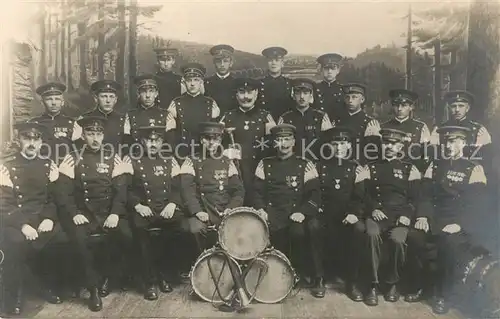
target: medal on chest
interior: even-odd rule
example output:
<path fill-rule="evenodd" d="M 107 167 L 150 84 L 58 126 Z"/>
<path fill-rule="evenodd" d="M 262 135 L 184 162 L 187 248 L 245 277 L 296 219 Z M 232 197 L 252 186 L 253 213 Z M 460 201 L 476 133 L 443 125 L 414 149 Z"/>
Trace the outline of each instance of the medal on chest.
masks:
<path fill-rule="evenodd" d="M 463 181 L 465 177 L 465 173 L 453 171 L 448 171 L 446 177 L 449 181 L 456 182 L 461 182 Z"/>
<path fill-rule="evenodd" d="M 153 169 L 153 174 L 156 176 L 165 176 L 165 174 L 164 167 L 161 165 L 157 166 L 154 166 Z"/>
<path fill-rule="evenodd" d="M 340 179 L 335 179 L 335 183 L 336 183 L 334 187 L 336 188 L 334 189 L 338 189 L 337 190 L 341 188 L 340 183 Z"/>
<path fill-rule="evenodd" d="M 298 183 L 297 182 L 297 176 L 288 176 L 286 177 L 287 185 L 290 187 L 297 187 Z"/>
<path fill-rule="evenodd" d="M 226 170 L 215 170 L 214 173 L 214 178 L 217 182 L 218 180 L 219 187 L 218 187 L 220 191 L 224 190 L 224 180 L 226 179 L 227 175 L 227 174 Z"/>
<path fill-rule="evenodd" d="M 105 163 L 97 163 L 96 166 L 96 171 L 101 174 L 108 173 L 109 171 L 109 165 Z"/>
<path fill-rule="evenodd" d="M 250 121 L 243 121 L 245 122 L 244 129 L 245 130 L 249 130 L 249 125 Z"/>
<path fill-rule="evenodd" d="M 67 137 L 68 133 L 68 128 L 64 127 L 55 127 L 54 130 L 54 137 L 59 138 L 63 137 Z"/>
<path fill-rule="evenodd" d="M 400 169 L 393 169 L 393 173 L 395 178 L 402 179 L 403 179 L 403 171 Z"/>

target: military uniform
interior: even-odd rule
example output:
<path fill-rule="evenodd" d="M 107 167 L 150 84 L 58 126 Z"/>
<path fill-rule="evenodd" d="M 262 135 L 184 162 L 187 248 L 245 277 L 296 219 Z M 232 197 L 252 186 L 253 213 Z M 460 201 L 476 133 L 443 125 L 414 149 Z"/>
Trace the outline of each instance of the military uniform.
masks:
<path fill-rule="evenodd" d="M 319 146 L 317 142 L 320 137 L 322 132 L 332 128 L 332 124 L 328 116 L 325 112 L 315 109 L 309 106 L 300 110 L 298 105 L 295 108 L 284 113 L 280 117 L 277 124 L 282 124 L 284 123 L 294 125 L 296 128 L 296 144 L 295 153 L 303 157 L 313 160 L 318 160 L 320 156 L 318 149 Z M 293 84 L 294 89 L 300 89 L 313 90 L 314 84 L 311 80 L 305 79 L 294 79 Z"/>
<path fill-rule="evenodd" d="M 316 84 L 315 89 L 315 100 L 314 107 L 327 113 L 329 117 L 334 122 L 344 109 L 344 96 L 341 84 L 336 80 L 329 82 L 324 80 Z M 325 54 L 317 58 L 317 62 L 323 67 L 328 67 L 334 65 L 342 65 L 343 57 L 337 54 Z"/>
<path fill-rule="evenodd" d="M 87 117 L 104 117 L 106 120 L 104 130 L 104 138 L 103 145 L 109 144 L 113 146 L 115 152 L 119 151 L 119 146 L 128 141 L 128 137 L 126 136 L 130 135 L 130 123 L 126 121 L 127 115 L 123 113 L 113 110 L 110 112 L 105 112 L 98 106 L 90 111 L 83 114 L 80 118 Z M 110 80 L 95 81 L 91 86 L 91 91 L 96 95 L 101 92 L 107 92 L 116 93 L 121 87 L 117 82 Z M 81 132 L 81 127 L 77 129 Z"/>
<path fill-rule="evenodd" d="M 275 120 L 282 114 L 293 107 L 291 80 L 282 75 L 275 77 L 267 75 L 261 79 L 261 85 L 258 103 L 261 107 L 269 111 Z M 282 58 L 288 53 L 284 48 L 276 47 L 271 47 L 263 50 L 262 55 L 269 59 L 276 58 Z"/>
<path fill-rule="evenodd" d="M 424 153 L 425 149 L 430 141 L 430 131 L 425 123 L 413 118 L 409 117 L 405 119 L 394 118 L 380 125 L 383 128 L 395 129 L 406 132 L 407 136 L 405 138 L 405 153 L 408 160 L 415 164 L 420 171 L 424 172 L 428 164 L 426 159 L 427 155 Z M 417 94 L 411 91 L 400 89 L 395 90 L 390 90 L 389 95 L 393 104 L 400 103 L 409 103 L 414 104 L 418 98 Z"/>
<path fill-rule="evenodd" d="M 189 231 L 195 235 L 200 251 L 207 247 L 207 243 L 204 239 L 208 225 L 218 225 L 221 220 L 221 215 L 225 210 L 242 206 L 245 192 L 243 184 L 233 161 L 215 154 L 216 156 L 211 156 L 208 152 L 205 154 L 200 154 L 186 158 L 181 167 L 181 193 L 185 202 L 187 213 L 189 217 Z M 213 134 L 222 135 L 223 131 L 224 125 L 219 123 L 211 123 L 200 123 L 200 134 Z M 205 222 L 200 221 L 195 215 L 200 212 L 206 212 L 209 216 L 209 220 Z"/>
<path fill-rule="evenodd" d="M 182 76 L 177 74 L 172 71 L 166 71 L 158 70 L 155 75 L 159 90 L 159 98 L 160 108 L 164 109 L 168 108 L 168 107 L 174 98 L 179 96 L 183 93 L 182 90 Z M 158 59 L 162 59 L 170 56 L 174 58 L 178 56 L 178 50 L 173 48 L 165 48 L 161 47 L 154 50 L 156 54 Z"/>
<path fill-rule="evenodd" d="M 102 308 L 102 302 L 98 299 L 97 288 L 98 279 L 94 265 L 94 259 L 97 258 L 100 267 L 99 272 L 102 278 L 99 294 L 104 297 L 109 293 L 109 278 L 116 274 L 123 275 L 123 268 L 118 266 L 129 265 L 130 261 L 125 258 L 124 254 L 130 253 L 130 247 L 132 235 L 127 217 L 126 205 L 127 185 L 127 175 L 130 171 L 129 167 L 123 162 L 118 155 L 107 149 L 92 150 L 87 145 L 82 153 L 76 152 L 67 155 L 59 167 L 61 175 L 61 188 L 64 193 L 63 198 L 64 202 L 63 206 L 68 214 L 75 220 L 76 216 L 86 218 L 89 222 L 79 225 L 75 225 L 69 232 L 77 247 L 85 251 L 83 258 L 83 266 L 87 276 L 87 281 L 91 294 L 91 310 L 98 311 Z M 105 118 L 87 116 L 78 121 L 83 130 L 105 131 L 104 123 Z M 92 242 L 96 236 L 102 239 L 103 245 L 97 252 L 101 256 L 95 256 L 87 247 L 87 243 Z M 117 227 L 106 227 L 104 222 L 113 217 L 118 217 Z"/>
<path fill-rule="evenodd" d="M 180 190 L 180 166 L 174 158 L 163 158 L 158 154 L 152 154 L 131 160 L 133 174 L 128 193 L 128 203 L 132 216 L 133 223 L 137 229 L 137 235 L 140 243 L 142 256 L 141 261 L 144 282 L 147 288 L 145 292 L 145 299 L 154 300 L 158 297 L 155 284 L 158 283 L 162 292 L 169 292 L 173 290 L 167 280 L 174 274 L 176 261 L 171 257 L 180 255 L 175 235 L 180 232 L 181 222 L 184 216 L 180 209 L 181 205 Z M 164 136 L 165 126 L 147 126 L 138 128 L 141 135 L 151 139 L 157 139 Z M 149 216 L 142 216 L 136 208 L 149 208 L 153 213 Z M 161 213 L 170 209 L 174 212 L 170 218 L 164 218 Z M 125 163 L 130 159 L 124 158 Z"/>
<path fill-rule="evenodd" d="M 47 112 L 37 117 L 30 119 L 30 122 L 35 122 L 43 125 L 47 134 L 44 142 L 50 147 L 50 151 L 44 149 L 40 150 L 44 153 L 48 151 L 51 158 L 58 164 L 60 160 L 62 160 L 68 151 L 72 151 L 73 143 L 79 136 L 80 132 L 75 131 L 75 123 L 74 119 L 61 113 L 53 114 Z M 41 96 L 52 95 L 62 95 L 66 88 L 65 84 L 55 83 L 48 83 L 37 88 L 36 92 Z"/>
<path fill-rule="evenodd" d="M 185 145 L 185 147 L 179 147 L 178 153 L 180 158 L 188 155 L 191 148 L 191 144 L 198 140 L 199 135 L 198 126 L 201 122 L 215 121 L 220 115 L 220 110 L 215 100 L 210 97 L 202 95 L 199 91 L 195 96 L 187 92 L 182 95 L 174 99 L 167 110 L 173 118 L 173 120 L 168 120 L 167 131 L 172 133 L 171 139 L 174 145 Z M 197 63 L 192 63 L 183 67 L 184 77 L 194 76 L 203 78 L 206 71 L 204 67 Z"/>
<path fill-rule="evenodd" d="M 359 282 L 359 270 L 361 263 L 359 249 L 362 245 L 362 235 L 364 231 L 364 224 L 362 220 L 364 216 L 364 208 L 363 203 L 365 196 L 365 187 L 364 182 L 367 177 L 366 171 L 358 162 L 345 158 L 333 156 L 321 160 L 318 165 L 319 176 L 321 187 L 322 203 L 320 219 L 327 229 L 326 245 L 332 253 L 328 254 L 325 265 L 327 269 L 333 270 L 337 276 L 344 277 L 348 283 L 348 295 L 355 301 L 362 301 L 362 295 L 357 286 Z M 346 128 L 336 127 L 325 132 L 324 138 L 325 142 L 350 141 L 353 134 Z M 346 222 L 346 217 L 350 214 L 356 216 L 357 221 L 353 224 Z M 345 246 L 345 242 L 350 243 Z"/>
<path fill-rule="evenodd" d="M 248 110 L 241 107 L 233 109 L 225 113 L 221 120 L 227 128 L 236 128 L 233 132 L 234 140 L 241 148 L 241 157 L 239 160 L 239 165 L 245 188 L 245 205 L 252 207 L 254 174 L 258 162 L 272 150 L 272 147 L 269 135 L 270 129 L 276 125 L 270 113 L 263 109 L 254 106 Z M 248 87 L 258 89 L 258 80 L 246 79 L 241 78 L 235 81 L 237 88 Z"/>
<path fill-rule="evenodd" d="M 315 288 L 320 290 L 312 293 L 317 297 L 324 297 L 322 248 L 321 229 L 317 217 L 321 202 L 321 195 L 318 174 L 315 166 L 312 162 L 297 156 L 292 153 L 286 158 L 277 157 L 268 157 L 260 161 L 255 172 L 255 193 L 254 208 L 263 209 L 268 215 L 271 239 L 273 246 L 290 256 L 301 273 L 305 271 L 305 261 L 309 259 L 306 253 L 311 252 L 313 273 L 316 280 Z M 295 129 L 293 125 L 283 124 L 274 127 L 271 131 L 274 136 L 293 136 Z M 300 223 L 291 220 L 291 216 L 298 212 L 306 218 Z M 292 258 L 298 254 L 298 258 Z"/>
<path fill-rule="evenodd" d="M 221 115 L 230 110 L 236 105 L 235 90 L 234 76 L 230 72 L 223 76 L 216 74 L 206 79 L 204 84 L 205 90 L 205 95 L 213 98 L 219 107 Z M 234 52 L 234 48 L 228 45 L 216 45 L 210 49 L 210 54 L 216 59 L 226 58 L 227 57 L 231 58 Z"/>
<path fill-rule="evenodd" d="M 58 168 L 52 160 L 36 156 L 26 155 L 22 151 L 13 155 L 0 164 L 0 194 L 2 222 L 0 225 L 1 229 L 0 246 L 4 253 L 5 261 L 3 277 L 5 281 L 8 292 L 18 294 L 14 299 L 14 303 L 9 310 L 16 314 L 21 312 L 23 298 L 22 295 L 23 279 L 26 267 L 31 266 L 35 274 L 44 281 L 45 286 L 54 286 L 58 268 L 54 268 L 54 261 L 48 259 L 47 251 L 50 244 L 66 242 L 66 238 L 58 222 L 55 203 L 54 201 L 57 196 L 55 184 L 59 177 Z M 32 138 L 41 138 L 44 127 L 36 123 L 24 123 L 16 125 L 19 134 Z M 26 224 L 37 230 L 38 237 L 33 240 L 28 240 L 22 230 Z M 49 219 L 53 225 L 52 230 L 47 232 L 41 232 L 38 227 Z M 58 296 L 54 295 L 47 300 L 53 303 L 60 303 L 61 301 Z M 31 264 L 31 260 L 35 260 L 35 264 Z"/>
<path fill-rule="evenodd" d="M 466 253 L 467 248 L 472 244 L 468 234 L 468 228 L 477 206 L 481 193 L 485 191 L 486 177 L 482 166 L 463 157 L 449 160 L 436 160 L 431 163 L 425 173 L 422 188 L 422 203 L 419 207 L 418 217 L 427 219 L 431 226 L 432 233 L 436 236 L 438 248 L 438 265 L 439 271 L 436 275 L 438 290 L 437 302 L 434 306 L 434 311 L 438 313 L 445 313 L 448 309 L 445 301 L 455 280 L 457 261 Z M 443 140 L 460 138 L 467 139 L 471 129 L 464 127 L 448 126 L 439 128 L 438 132 Z M 443 231 L 447 226 L 457 224 L 459 229 L 447 232 Z"/>
<path fill-rule="evenodd" d="M 368 164 L 365 168 L 369 177 L 365 180 L 367 196 L 367 210 L 370 217 L 366 219 L 366 229 L 370 251 L 372 288 L 365 300 L 368 305 L 376 305 L 378 301 L 376 289 L 374 285 L 380 283 L 379 268 L 382 257 L 381 252 L 381 246 L 384 241 L 387 246 L 387 252 L 389 261 L 385 281 L 390 287 L 384 296 L 387 301 L 394 302 L 399 299 L 399 293 L 395 287 L 400 279 L 400 271 L 404 263 L 405 245 L 408 235 L 410 222 L 414 221 L 415 209 L 419 199 L 419 186 L 421 175 L 418 169 L 409 162 L 402 161 L 395 157 L 389 158 L 384 158 Z M 383 129 L 381 132 L 383 141 L 402 143 L 407 133 L 391 129 Z M 376 210 L 382 212 L 387 218 L 377 221 L 373 214 Z M 409 221 L 407 226 L 401 221 L 401 217 L 406 217 Z M 387 237 L 387 241 L 381 239 Z"/>

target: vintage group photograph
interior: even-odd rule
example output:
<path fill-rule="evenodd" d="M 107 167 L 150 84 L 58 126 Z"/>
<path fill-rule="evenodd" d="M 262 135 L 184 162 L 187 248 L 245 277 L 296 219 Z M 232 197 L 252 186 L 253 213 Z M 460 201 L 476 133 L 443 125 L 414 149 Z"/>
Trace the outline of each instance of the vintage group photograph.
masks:
<path fill-rule="evenodd" d="M 268 318 L 500 318 L 500 210 L 499 203 L 500 119 L 500 2 L 477 0 L 451 1 L 296 1 L 50 0 L 30 2 L 24 0 L 10 4 L 2 12 L 2 38 L 0 156 L 0 318 Z"/>

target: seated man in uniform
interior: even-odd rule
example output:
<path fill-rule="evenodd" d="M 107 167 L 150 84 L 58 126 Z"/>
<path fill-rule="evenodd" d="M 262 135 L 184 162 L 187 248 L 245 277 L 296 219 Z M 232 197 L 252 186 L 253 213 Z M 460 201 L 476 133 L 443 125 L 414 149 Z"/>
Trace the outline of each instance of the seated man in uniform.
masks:
<path fill-rule="evenodd" d="M 220 123 L 205 122 L 200 124 L 199 130 L 201 137 L 202 152 L 186 158 L 181 168 L 181 194 L 187 209 L 189 230 L 195 237 L 200 252 L 209 247 L 211 243 L 206 238 L 208 226 L 216 226 L 220 224 L 222 216 L 227 210 L 242 206 L 244 198 L 244 187 L 237 169 L 233 161 L 222 155 L 222 139 L 224 131 L 224 124 Z"/>
<path fill-rule="evenodd" d="M 124 265 L 129 265 L 131 260 L 125 260 L 123 252 L 130 253 L 131 233 L 126 211 L 127 174 L 130 170 L 117 154 L 108 148 L 102 148 L 105 117 L 88 116 L 81 119 L 77 122 L 82 128 L 82 137 L 85 143 L 83 150 L 69 154 L 65 157 L 59 168 L 63 206 L 67 214 L 71 216 L 74 224 L 72 228 L 68 229 L 68 234 L 78 248 L 82 251 L 82 265 L 86 280 L 86 284 L 90 292 L 89 309 L 93 311 L 100 311 L 102 307 L 101 297 L 105 297 L 110 293 L 109 278 L 113 275 L 120 273 Z M 92 238 L 98 238 L 101 245 L 97 251 L 101 258 L 97 258 L 86 245 L 93 242 Z M 94 259 L 98 259 L 101 278 L 98 289 L 98 276 L 94 264 Z"/>
<path fill-rule="evenodd" d="M 289 256 L 296 252 L 290 252 L 290 244 L 297 249 L 297 252 L 300 256 L 295 263 L 300 271 L 304 273 L 304 264 L 307 259 L 306 253 L 309 249 L 312 256 L 313 275 L 315 279 L 311 294 L 318 298 L 323 298 L 325 294 L 323 262 L 321 254 L 322 240 L 320 225 L 317 218 L 321 203 L 320 183 L 315 165 L 310 161 L 297 156 L 293 152 L 295 144 L 295 126 L 288 124 L 281 124 L 272 128 L 271 132 L 277 145 L 277 156 L 265 158 L 259 162 L 255 174 L 255 195 L 254 208 L 263 210 L 267 213 L 270 226 L 271 242 L 276 248 Z"/>
<path fill-rule="evenodd" d="M 393 129 L 384 129 L 380 131 L 382 138 L 382 158 L 365 166 L 368 176 L 366 180 L 367 206 L 366 232 L 369 244 L 371 265 L 371 288 L 365 298 L 365 303 L 370 306 L 378 305 L 377 287 L 380 282 L 379 270 L 383 256 L 383 244 L 386 245 L 387 258 L 388 262 L 384 280 L 387 285 L 385 300 L 391 302 L 397 302 L 400 296 L 397 285 L 400 279 L 404 261 L 406 242 L 411 223 L 415 214 L 414 210 L 418 201 L 419 190 L 421 175 L 419 171 L 413 164 L 400 160 L 401 152 L 404 146 L 405 132 Z"/>
<path fill-rule="evenodd" d="M 137 132 L 141 138 L 142 145 L 145 149 L 144 155 L 137 159 L 124 158 L 124 162 L 131 162 L 133 170 L 133 176 L 132 181 L 129 185 L 128 198 L 128 204 L 132 213 L 132 220 L 137 230 L 137 234 L 141 249 L 141 264 L 143 271 L 143 278 L 145 286 L 144 298 L 148 300 L 158 300 L 158 285 L 162 292 L 167 293 L 173 291 L 166 277 L 174 275 L 175 257 L 179 256 L 179 248 L 183 248 L 175 241 L 175 234 L 179 232 L 183 215 L 179 209 L 180 203 L 180 167 L 175 159 L 171 156 L 167 158 L 161 151 L 165 126 L 146 126 L 139 127 Z M 159 232 L 156 237 L 155 232 Z"/>
<path fill-rule="evenodd" d="M 36 261 L 33 269 L 39 278 L 43 279 L 45 288 L 53 285 L 57 269 L 52 268 L 58 263 L 47 259 L 48 255 L 43 254 L 51 247 L 47 244 L 66 241 L 57 219 L 56 208 L 54 201 L 55 195 L 55 183 L 59 177 L 58 168 L 52 160 L 40 156 L 44 127 L 37 123 L 22 123 L 15 126 L 18 131 L 21 150 L 0 164 L 0 199 L 1 205 L 0 214 L 0 247 L 4 253 L 5 261 L 3 278 L 7 284 L 3 288 L 6 294 L 14 292 L 14 298 L 7 298 L 7 311 L 12 314 L 21 314 L 23 305 L 23 289 L 26 269 L 31 260 Z M 42 292 L 46 300 L 52 303 L 61 303 L 61 299 L 52 289 L 43 289 Z M 48 271 L 52 276 L 47 276 Z"/>
<path fill-rule="evenodd" d="M 467 233 L 469 224 L 476 214 L 478 193 L 484 192 L 487 181 L 482 166 L 464 157 L 464 150 L 472 132 L 468 127 L 452 126 L 445 126 L 436 130 L 445 147 L 445 159 L 432 161 L 425 173 L 422 188 L 422 200 L 418 210 L 416 229 L 431 229 L 432 234 L 436 236 L 438 249 L 438 272 L 434 278 L 437 282 L 436 297 L 433 307 L 434 313 L 443 314 L 449 310 L 448 299 L 453 285 L 454 277 L 457 273 L 457 266 L 461 266 L 458 261 L 462 255 L 467 254 L 467 247 L 472 243 Z"/>

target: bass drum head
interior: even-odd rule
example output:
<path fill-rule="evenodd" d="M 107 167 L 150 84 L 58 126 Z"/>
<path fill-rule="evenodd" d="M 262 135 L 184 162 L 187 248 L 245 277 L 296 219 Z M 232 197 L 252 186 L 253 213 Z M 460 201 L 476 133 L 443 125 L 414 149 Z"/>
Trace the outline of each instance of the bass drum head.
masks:
<path fill-rule="evenodd" d="M 226 216 L 219 227 L 219 242 L 222 248 L 232 257 L 239 260 L 249 260 L 256 257 L 268 247 L 269 243 L 268 227 L 265 221 L 253 212 L 252 211 L 235 211 Z"/>
<path fill-rule="evenodd" d="M 223 256 L 216 254 L 216 250 L 212 249 L 202 253 L 192 268 L 190 275 L 191 285 L 194 292 L 202 299 L 209 302 L 222 302 L 216 289 L 215 282 L 218 282 L 218 286 L 221 294 L 225 299 L 231 295 L 235 283 L 230 271 L 229 266 Z M 209 268 L 209 262 L 215 276 L 215 278 L 212 278 L 212 274 Z M 239 266 L 235 261 L 231 259 L 232 262 Z"/>
<path fill-rule="evenodd" d="M 253 298 L 259 302 L 271 304 L 280 302 L 288 296 L 292 290 L 295 283 L 296 274 L 287 257 L 282 252 L 275 250 L 265 252 L 258 257 L 262 259 L 268 264 L 268 271 L 263 277 L 259 286 L 257 286 L 260 269 L 255 266 L 251 266 L 245 278 L 246 289 L 250 296 L 255 293 L 255 297 Z M 255 292 L 257 287 L 257 292 Z"/>

